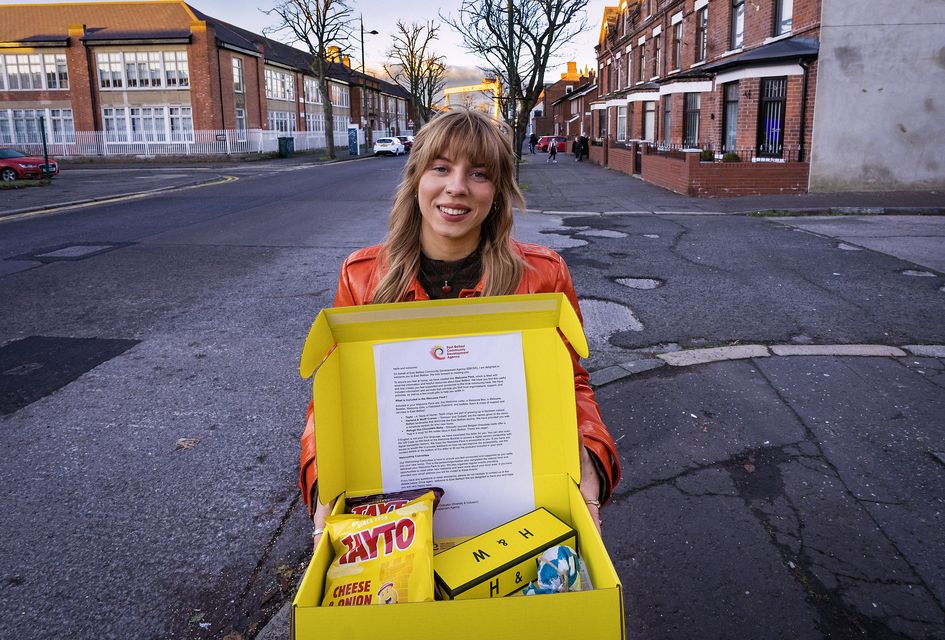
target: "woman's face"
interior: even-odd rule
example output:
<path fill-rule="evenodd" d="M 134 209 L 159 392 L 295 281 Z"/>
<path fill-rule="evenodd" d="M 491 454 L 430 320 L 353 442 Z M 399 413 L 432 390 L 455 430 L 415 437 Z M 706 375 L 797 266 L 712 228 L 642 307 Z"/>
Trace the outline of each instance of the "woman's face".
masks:
<path fill-rule="evenodd" d="M 424 253 L 430 258 L 440 260 L 458 260 L 472 253 L 478 246 L 481 226 L 491 210 L 496 190 L 493 180 L 484 167 L 471 163 L 467 157 L 450 157 L 449 152 L 444 152 L 429 165 L 420 177 L 418 188 L 418 200 L 422 217 L 421 228 L 421 245 Z"/>

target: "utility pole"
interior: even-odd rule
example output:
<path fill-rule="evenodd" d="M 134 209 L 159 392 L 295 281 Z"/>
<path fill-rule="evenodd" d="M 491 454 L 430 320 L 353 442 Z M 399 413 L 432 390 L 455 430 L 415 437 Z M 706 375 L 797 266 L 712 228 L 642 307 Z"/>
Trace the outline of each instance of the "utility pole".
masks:
<path fill-rule="evenodd" d="M 368 143 L 368 121 L 366 113 L 366 73 L 365 60 L 364 39 L 365 33 L 363 23 L 363 12 L 360 16 L 360 29 L 362 72 L 361 114 L 362 122 L 364 130 L 365 140 L 365 147 Z M 367 33 L 374 35 L 378 34 L 378 30 L 372 30 Z"/>

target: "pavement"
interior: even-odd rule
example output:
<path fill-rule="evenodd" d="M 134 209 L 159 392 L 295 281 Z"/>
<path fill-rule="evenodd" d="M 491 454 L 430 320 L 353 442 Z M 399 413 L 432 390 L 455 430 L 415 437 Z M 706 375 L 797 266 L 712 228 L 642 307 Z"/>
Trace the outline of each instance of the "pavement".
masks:
<path fill-rule="evenodd" d="M 633 358 L 592 368 L 591 379 L 605 412 L 627 415 L 633 427 L 616 434 L 626 475 L 611 507 L 604 512 L 604 537 L 627 593 L 627 612 L 637 637 L 945 637 L 945 541 L 941 499 L 945 492 L 945 434 L 940 427 L 945 410 L 945 339 L 932 344 L 807 344 L 803 340 L 685 348 L 663 345 L 633 353 Z M 541 156 L 526 156 L 520 179 L 528 211 L 545 216 L 573 217 L 711 215 L 744 215 L 762 212 L 774 223 L 831 240 L 839 251 L 876 251 L 904 261 L 901 274 L 945 295 L 945 195 L 935 192 L 811 194 L 699 199 L 686 197 L 561 154 L 558 164 L 546 164 Z M 159 197 L 162 192 L 303 169 L 321 161 L 303 157 L 247 163 L 66 165 L 50 187 L 0 192 L 0 221 L 125 198 Z M 254 637 L 267 640 L 288 638 L 291 603 L 286 603 Z M 748 558 L 757 570 L 735 582 L 724 580 L 726 556 Z M 688 585 L 659 574 L 662 566 L 687 566 L 699 581 Z M 848 533 L 847 551 L 827 548 L 838 533 Z M 659 517 L 668 506 L 687 516 L 671 523 Z M 642 278 L 622 285 L 643 290 L 660 285 Z M 901 476 L 880 477 L 879 467 L 901 469 Z M 857 450 L 847 450 L 849 431 L 858 433 Z M 592 323 L 596 308 L 591 300 L 584 312 Z M 698 601 L 688 597 L 696 591 L 713 594 Z M 794 622 L 791 629 L 777 628 L 786 616 Z M 605 230 L 590 228 L 587 235 L 605 237 Z M 734 529 L 740 530 L 737 546 L 731 544 Z M 666 602 L 679 602 L 678 609 L 664 609 Z M 670 545 L 684 536 L 685 546 Z M 765 613 L 746 618 L 744 611 Z"/>

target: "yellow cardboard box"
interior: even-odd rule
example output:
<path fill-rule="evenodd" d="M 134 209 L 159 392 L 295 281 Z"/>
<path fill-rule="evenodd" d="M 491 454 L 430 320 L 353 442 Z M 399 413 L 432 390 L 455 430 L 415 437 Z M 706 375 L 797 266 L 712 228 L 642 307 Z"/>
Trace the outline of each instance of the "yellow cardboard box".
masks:
<path fill-rule="evenodd" d="M 319 477 L 319 498 L 323 503 L 337 497 L 336 514 L 344 511 L 344 494 L 365 495 L 382 492 L 373 346 L 388 341 L 520 333 L 522 338 L 535 502 L 577 531 L 580 554 L 594 586 L 594 590 L 538 596 L 459 600 L 379 606 L 328 608 L 319 606 L 332 553 L 328 539 L 322 538 L 301 583 L 292 607 L 291 634 L 295 640 L 375 639 L 380 635 L 399 638 L 447 638 L 463 640 L 547 638 L 550 629 L 564 631 L 576 638 L 625 639 L 622 589 L 616 573 L 577 486 L 580 475 L 572 365 L 562 334 L 580 355 L 587 356 L 587 344 L 577 317 L 563 293 L 434 301 L 326 309 L 318 314 L 303 348 L 300 371 L 305 379 L 315 373 L 313 386 Z"/>
<path fill-rule="evenodd" d="M 563 544 L 576 549 L 575 531 L 542 507 L 534 511 L 477 536 L 434 557 L 434 568 L 437 585 L 446 599 L 458 600 L 463 599 L 502 597 L 524 588 L 537 577 L 537 556 L 550 547 Z"/>

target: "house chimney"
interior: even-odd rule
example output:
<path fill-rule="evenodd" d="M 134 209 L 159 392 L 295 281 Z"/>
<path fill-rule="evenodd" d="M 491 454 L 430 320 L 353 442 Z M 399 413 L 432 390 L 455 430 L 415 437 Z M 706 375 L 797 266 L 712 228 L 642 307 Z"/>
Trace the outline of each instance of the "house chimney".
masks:
<path fill-rule="evenodd" d="M 337 46 L 329 46 L 327 49 L 326 57 L 329 62 L 339 62 L 341 57 L 340 48 Z"/>
<path fill-rule="evenodd" d="M 67 29 L 69 37 L 80 38 L 84 37 L 86 34 L 86 24 L 69 24 Z"/>
<path fill-rule="evenodd" d="M 577 70 L 576 62 L 570 60 L 567 64 L 567 72 L 561 74 L 561 79 L 568 80 L 576 80 L 579 78 Z"/>
<path fill-rule="evenodd" d="M 350 56 L 348 55 L 343 55 L 341 59 L 343 65 L 348 68 L 350 69 L 351 67 Z"/>

